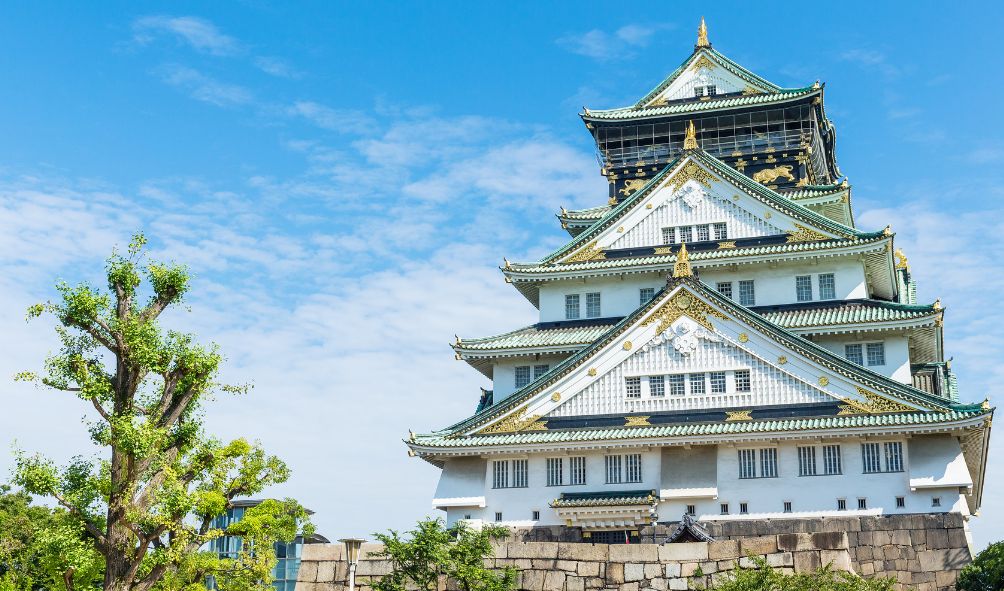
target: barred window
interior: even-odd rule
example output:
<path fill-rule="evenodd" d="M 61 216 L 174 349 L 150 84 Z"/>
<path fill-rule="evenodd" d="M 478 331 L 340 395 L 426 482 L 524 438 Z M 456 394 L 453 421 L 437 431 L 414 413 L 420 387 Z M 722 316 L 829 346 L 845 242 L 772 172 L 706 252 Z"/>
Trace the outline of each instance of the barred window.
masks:
<path fill-rule="evenodd" d="M 735 388 L 736 392 L 751 392 L 751 370 L 737 370 L 734 372 L 735 384 Z"/>
<path fill-rule="evenodd" d="M 564 484 L 563 458 L 547 458 L 546 461 L 547 486 L 560 486 Z"/>
<path fill-rule="evenodd" d="M 755 293 L 754 280 L 740 280 L 738 285 L 739 295 L 739 304 L 746 306 L 755 306 Z"/>
<path fill-rule="evenodd" d="M 786 513 L 791 513 L 792 511 L 792 502 L 790 501 L 784 501 L 783 504 L 783 512 Z"/>
<path fill-rule="evenodd" d="M 896 504 L 896 508 L 905 508 L 905 497 L 901 496 L 896 496 L 898 497 L 895 497 Z"/>
<path fill-rule="evenodd" d="M 517 366 L 515 369 L 515 388 L 521 388 L 527 385 L 531 382 L 531 366 Z"/>
<path fill-rule="evenodd" d="M 503 517 L 503 516 L 502 512 L 495 512 L 495 521 L 498 522 L 502 521 Z"/>
<path fill-rule="evenodd" d="M 837 500 L 837 510 L 839 511 L 843 511 L 847 509 L 846 500 L 847 499 L 840 498 L 838 499 Z"/>
<path fill-rule="evenodd" d="M 721 503 L 720 506 L 720 514 L 724 515 L 728 515 L 729 513 L 729 504 L 727 503 Z"/>
<path fill-rule="evenodd" d="M 536 379 L 540 377 L 549 371 L 549 365 L 543 364 L 537 364 L 539 365 L 534 365 L 533 370 L 533 378 Z"/>
<path fill-rule="evenodd" d="M 632 483 L 638 483 L 642 482 L 642 475 L 641 454 L 630 454 L 625 456 L 626 475 L 625 482 Z"/>
<path fill-rule="evenodd" d="M 688 243 L 693 242 L 693 236 L 692 227 L 687 226 L 685 227 L 680 227 L 679 230 L 680 238 L 680 242 Z"/>
<path fill-rule="evenodd" d="M 672 375 L 668 376 L 669 390 L 670 395 L 675 396 L 681 396 L 685 395 L 685 386 L 684 375 L 680 374 L 676 375 Z"/>
<path fill-rule="evenodd" d="M 777 469 L 777 448 L 765 448 L 759 450 L 760 454 L 760 466 L 761 470 L 760 477 L 765 478 L 775 478 L 778 476 Z"/>
<path fill-rule="evenodd" d="M 869 343 L 866 345 L 867 359 L 867 366 L 881 366 L 886 364 L 885 358 L 884 343 Z"/>
<path fill-rule="evenodd" d="M 513 482 L 512 486 L 515 488 L 524 488 L 528 487 L 528 460 L 524 459 L 512 460 L 513 472 Z"/>
<path fill-rule="evenodd" d="M 863 360 L 862 345 L 858 344 L 849 344 L 845 346 L 845 358 L 852 362 L 863 365 Z"/>
<path fill-rule="evenodd" d="M 752 449 L 738 449 L 739 471 L 739 479 L 749 479 L 756 478 L 756 450 Z"/>
<path fill-rule="evenodd" d="M 811 446 L 800 447 L 797 448 L 799 467 L 799 476 L 813 476 L 817 474 L 816 467 L 815 447 Z"/>
<path fill-rule="evenodd" d="M 621 469 L 622 463 L 622 456 L 618 455 L 614 455 L 605 457 L 606 484 L 618 484 L 622 482 L 622 473 Z"/>
<path fill-rule="evenodd" d="M 812 278 L 810 274 L 805 276 L 796 276 L 796 298 L 798 302 L 812 301 Z"/>
<path fill-rule="evenodd" d="M 721 223 L 714 223 L 714 236 L 716 240 L 724 240 L 728 238 L 727 229 L 727 224 L 723 222 Z"/>
<path fill-rule="evenodd" d="M 625 390 L 627 398 L 641 398 L 641 377 L 625 377 Z"/>
<path fill-rule="evenodd" d="M 899 472 L 903 471 L 902 442 L 884 442 L 885 467 L 887 472 Z"/>
<path fill-rule="evenodd" d="M 666 227 L 662 229 L 663 243 L 666 244 L 672 244 L 676 242 L 676 228 L 672 227 Z"/>
<path fill-rule="evenodd" d="M 596 318 L 601 316 L 601 294 L 598 292 L 586 293 L 586 318 Z"/>
<path fill-rule="evenodd" d="M 493 489 L 508 488 L 509 478 L 509 464 L 508 460 L 498 460 L 493 462 Z"/>
<path fill-rule="evenodd" d="M 939 497 L 932 497 L 932 507 L 941 507 L 941 498 Z"/>
<path fill-rule="evenodd" d="M 836 298 L 835 283 L 835 275 L 831 273 L 826 274 L 821 274 L 818 276 L 819 294 L 819 298 L 822 300 L 831 300 Z"/>
<path fill-rule="evenodd" d="M 748 502 L 740 502 L 739 506 L 740 508 L 740 514 L 748 514 Z"/>
<path fill-rule="evenodd" d="M 565 296 L 566 319 L 578 319 L 580 316 L 580 298 L 578 294 L 569 294 Z"/>
<path fill-rule="evenodd" d="M 698 241 L 706 241 L 710 240 L 710 226 L 706 224 L 702 224 L 697 226 L 696 225 Z"/>
<path fill-rule="evenodd" d="M 586 459 L 584 456 L 570 457 L 570 485 L 582 485 L 586 484 Z"/>
<path fill-rule="evenodd" d="M 643 305 L 652 300 L 655 294 L 655 288 L 641 288 L 639 291 L 639 304 Z"/>
<path fill-rule="evenodd" d="M 863 510 L 867 509 L 867 499 L 865 498 L 858 498 L 857 500 L 858 508 L 859 510 Z"/>
<path fill-rule="evenodd" d="M 705 374 L 702 373 L 689 374 L 690 388 L 690 395 L 702 395 L 706 393 L 706 387 Z"/>
<path fill-rule="evenodd" d="M 710 372 L 709 375 L 710 387 L 711 393 L 716 394 L 724 393 L 727 391 L 726 384 L 726 376 L 725 372 Z"/>
<path fill-rule="evenodd" d="M 665 377 L 661 375 L 659 376 L 649 376 L 649 393 L 651 397 L 661 397 L 665 396 Z"/>
<path fill-rule="evenodd" d="M 881 458 L 878 443 L 862 443 L 862 453 L 863 469 L 864 473 L 874 473 L 881 472 Z"/>
<path fill-rule="evenodd" d="M 826 445 L 822 447 L 823 453 L 824 473 L 827 475 L 834 475 L 841 474 L 842 472 L 841 452 L 840 445 Z"/>
<path fill-rule="evenodd" d="M 689 504 L 687 505 L 686 506 L 686 514 L 691 516 L 695 516 L 696 514 L 696 505 Z"/>
<path fill-rule="evenodd" d="M 533 510 L 532 513 L 532 520 L 537 522 L 540 518 L 540 511 L 538 510 Z"/>
<path fill-rule="evenodd" d="M 716 290 L 721 294 L 727 298 L 732 299 L 733 295 L 733 286 L 732 282 L 716 282 Z"/>

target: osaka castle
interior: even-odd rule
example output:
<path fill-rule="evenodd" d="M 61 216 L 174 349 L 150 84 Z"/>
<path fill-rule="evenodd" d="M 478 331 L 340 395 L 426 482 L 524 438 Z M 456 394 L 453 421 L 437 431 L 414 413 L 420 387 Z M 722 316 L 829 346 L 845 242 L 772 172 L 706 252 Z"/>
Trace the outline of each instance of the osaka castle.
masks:
<path fill-rule="evenodd" d="M 698 531 L 717 522 L 954 513 L 966 521 L 980 510 L 993 410 L 987 402 L 963 403 L 943 345 L 945 310 L 939 302 L 918 302 L 912 270 L 892 228 L 858 228 L 852 206 L 852 187 L 836 163 L 836 129 L 826 115 L 823 84 L 785 89 L 751 72 L 713 48 L 702 20 L 692 55 L 632 106 L 604 110 L 584 109 L 580 115 L 593 140 L 610 192 L 589 209 L 559 211 L 556 222 L 571 237 L 562 247 L 538 261 L 503 263 L 502 276 L 539 314 L 539 322 L 498 335 L 456 339 L 454 355 L 491 380 L 492 388 L 459 397 L 453 424 L 408 435 L 409 453 L 442 470 L 432 503 L 452 523 L 463 520 L 560 533 L 560 540 L 633 541 L 660 524 L 669 533 L 680 523 Z"/>

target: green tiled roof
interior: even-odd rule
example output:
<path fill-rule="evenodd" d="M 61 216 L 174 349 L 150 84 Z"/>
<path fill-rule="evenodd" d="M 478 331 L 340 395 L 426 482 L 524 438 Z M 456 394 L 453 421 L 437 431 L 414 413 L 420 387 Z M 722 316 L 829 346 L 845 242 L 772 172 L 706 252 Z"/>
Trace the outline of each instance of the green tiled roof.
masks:
<path fill-rule="evenodd" d="M 601 206 L 577 210 L 566 210 L 559 215 L 560 218 L 571 220 L 583 220 L 594 221 L 601 218 L 609 212 L 611 208 L 610 204 Z"/>
<path fill-rule="evenodd" d="M 602 441 L 608 440 L 706 436 L 818 430 L 927 425 L 960 421 L 991 412 L 982 410 L 977 404 L 956 410 L 869 415 L 852 415 L 815 418 L 687 424 L 673 424 L 643 427 L 635 427 L 519 432 L 514 433 L 452 437 L 446 434 L 417 435 L 414 442 L 416 446 L 447 448 L 462 448 L 488 446 Z"/>
<path fill-rule="evenodd" d="M 454 345 L 456 350 L 485 351 L 503 349 L 517 349 L 569 345 L 576 349 L 599 338 L 610 329 L 610 325 L 591 326 L 545 329 L 539 329 L 536 325 L 532 325 L 499 335 L 474 339 L 465 339 Z"/>
<path fill-rule="evenodd" d="M 734 108 L 753 105 L 759 105 L 792 100 L 820 92 L 818 87 L 810 87 L 788 90 L 781 92 L 726 97 L 715 100 L 676 102 L 665 105 L 644 108 L 640 108 L 636 106 L 607 110 L 589 110 L 584 113 L 583 118 L 597 120 L 616 120 L 654 117 L 696 112 Z"/>
<path fill-rule="evenodd" d="M 838 184 L 832 185 L 821 185 L 800 187 L 794 190 L 784 191 L 781 195 L 792 200 L 805 199 L 834 195 L 847 191 L 851 187 Z"/>
<path fill-rule="evenodd" d="M 631 505 L 652 505 L 659 499 L 655 490 L 640 490 L 638 491 L 614 491 L 594 493 L 563 493 L 560 498 L 556 499 L 549 504 L 553 508 L 580 507 L 616 506 Z"/>

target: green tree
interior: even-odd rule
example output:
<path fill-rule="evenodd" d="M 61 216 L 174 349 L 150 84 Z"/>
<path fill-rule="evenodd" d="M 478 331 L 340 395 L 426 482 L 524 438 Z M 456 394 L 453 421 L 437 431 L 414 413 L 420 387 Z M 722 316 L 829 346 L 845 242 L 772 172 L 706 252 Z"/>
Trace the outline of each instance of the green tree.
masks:
<path fill-rule="evenodd" d="M 404 539 L 397 531 L 391 530 L 385 534 L 373 534 L 385 546 L 382 552 L 372 554 L 392 561 L 392 572 L 373 585 L 377 591 L 402 591 L 415 588 L 425 591 L 436 591 L 440 575 L 454 581 L 462 591 L 512 591 L 516 585 L 517 568 L 511 567 L 494 570 L 485 567 L 485 559 L 494 556 L 492 541 L 506 538 L 509 533 L 506 528 L 499 526 L 486 526 L 479 530 L 473 529 L 462 521 L 446 529 L 441 519 L 427 519 L 419 522 L 415 529 L 409 531 Z"/>
<path fill-rule="evenodd" d="M 736 570 L 722 582 L 712 587 L 712 591 L 891 591 L 897 581 L 890 578 L 880 578 L 866 579 L 851 573 L 832 570 L 828 565 L 812 573 L 786 574 L 772 568 L 761 558 L 756 558 L 754 568 Z"/>
<path fill-rule="evenodd" d="M 270 549 L 273 540 L 294 538 L 299 524 L 307 523 L 307 511 L 293 500 L 265 502 L 249 511 L 244 520 L 226 531 L 213 527 L 213 518 L 226 512 L 234 498 L 251 496 L 288 479 L 290 473 L 283 461 L 244 439 L 224 442 L 205 433 L 200 407 L 215 392 L 242 394 L 248 389 L 217 383 L 222 356 L 215 345 L 198 345 L 193 335 L 162 328 L 159 319 L 164 311 L 181 303 L 189 288 L 189 273 L 186 266 L 149 260 L 144 254 L 146 238 L 137 234 L 124 255 L 113 251 L 106 264 L 107 289 L 58 283 L 59 299 L 30 307 L 29 319 L 47 312 L 55 316 L 61 349 L 46 360 L 44 372 L 23 372 L 15 378 L 73 394 L 94 410 L 95 418 L 89 425 L 90 437 L 102 452 L 94 459 L 76 458 L 63 467 L 38 455 L 18 454 L 14 482 L 30 493 L 51 497 L 81 524 L 104 563 L 103 588 L 107 591 L 145 591 L 152 588 L 179 589 L 200 584 L 206 575 L 215 575 L 223 589 L 265 588 L 275 559 Z M 235 559 L 221 560 L 199 549 L 223 534 L 243 535 L 246 550 Z M 252 552 L 252 548 L 270 548 L 267 552 Z"/>
<path fill-rule="evenodd" d="M 957 588 L 961 591 L 1004 591 L 1004 541 L 992 544 L 979 553 L 970 564 L 963 569 L 958 577 Z"/>

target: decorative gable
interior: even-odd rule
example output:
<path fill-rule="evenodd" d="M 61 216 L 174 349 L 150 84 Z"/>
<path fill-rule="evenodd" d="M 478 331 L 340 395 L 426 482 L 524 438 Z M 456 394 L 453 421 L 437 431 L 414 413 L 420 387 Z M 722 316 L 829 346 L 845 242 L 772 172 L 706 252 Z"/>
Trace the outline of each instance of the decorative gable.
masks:
<path fill-rule="evenodd" d="M 665 88 L 641 106 L 646 107 L 661 106 L 673 101 L 709 96 L 709 87 L 713 87 L 715 94 L 757 94 L 776 91 L 774 89 L 752 83 L 744 79 L 726 67 L 718 58 L 715 53 L 706 48 L 698 51 L 684 64 Z"/>

